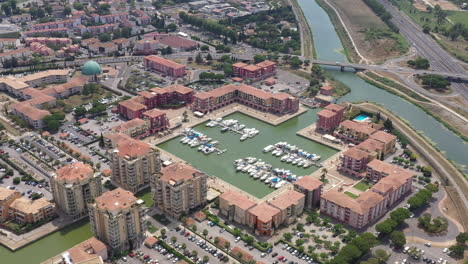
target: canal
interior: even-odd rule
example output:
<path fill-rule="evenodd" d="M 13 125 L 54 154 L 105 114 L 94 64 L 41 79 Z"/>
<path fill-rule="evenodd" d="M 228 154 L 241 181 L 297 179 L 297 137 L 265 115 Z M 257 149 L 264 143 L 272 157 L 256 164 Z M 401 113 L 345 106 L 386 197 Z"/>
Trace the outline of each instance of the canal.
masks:
<path fill-rule="evenodd" d="M 219 149 L 227 149 L 226 152 L 220 155 L 213 153 L 206 155 L 187 145 L 180 142 L 181 137 L 178 137 L 159 145 L 159 147 L 171 153 L 188 162 L 193 166 L 211 176 L 215 176 L 259 198 L 261 198 L 275 190 L 269 187 L 261 181 L 250 176 L 246 173 L 236 171 L 233 165 L 236 159 L 248 157 L 254 157 L 260 159 L 276 168 L 282 168 L 290 170 L 298 176 L 308 175 L 317 170 L 319 167 L 313 166 L 307 168 L 299 167 L 285 162 L 281 162 L 279 158 L 269 153 L 263 153 L 263 148 L 281 141 L 285 141 L 291 144 L 298 146 L 306 152 L 313 153 L 320 155 L 322 161 L 336 153 L 337 151 L 324 145 L 315 142 L 296 135 L 296 132 L 315 122 L 316 118 L 316 113 L 320 109 L 310 109 L 307 112 L 289 120 L 277 126 L 273 126 L 260 120 L 251 117 L 238 112 L 225 117 L 225 119 L 235 119 L 249 128 L 257 128 L 260 132 L 258 135 L 251 139 L 240 141 L 240 135 L 233 132 L 222 133 L 219 127 L 212 128 L 206 127 L 204 123 L 194 127 L 195 130 L 204 134 L 221 143 Z"/>
<path fill-rule="evenodd" d="M 331 68 L 325 68 L 330 70 L 334 77 L 352 88 L 350 93 L 341 98 L 341 100 L 352 102 L 365 100 L 378 103 L 410 123 L 413 128 L 422 133 L 466 174 L 468 170 L 466 166 L 468 163 L 468 144 L 432 117 L 428 115 L 418 107 L 399 97 L 369 84 L 351 72 L 341 72 Z M 313 0 L 297 0 L 312 30 L 316 52 L 319 59 L 331 61 L 346 61 L 346 57 L 343 52 L 343 47 L 331 21 L 326 12 Z"/>

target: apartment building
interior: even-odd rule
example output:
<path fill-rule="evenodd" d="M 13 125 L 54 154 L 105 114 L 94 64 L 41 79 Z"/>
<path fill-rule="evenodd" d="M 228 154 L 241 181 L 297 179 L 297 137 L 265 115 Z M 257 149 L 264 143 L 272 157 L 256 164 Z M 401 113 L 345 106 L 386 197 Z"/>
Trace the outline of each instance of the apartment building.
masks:
<path fill-rule="evenodd" d="M 169 128 L 169 120 L 166 115 L 166 113 L 160 110 L 156 109 L 152 109 L 143 113 L 143 117 L 144 119 L 149 121 L 149 128 L 148 133 L 153 135 L 154 134 L 161 132 Z"/>
<path fill-rule="evenodd" d="M 219 202 L 220 214 L 225 217 L 230 221 L 240 224 L 244 225 L 248 225 L 248 217 L 249 215 L 248 210 L 253 207 L 256 206 L 256 202 L 252 201 L 243 195 L 235 191 L 228 191 L 219 196 Z"/>
<path fill-rule="evenodd" d="M 89 26 L 87 27 L 83 25 L 79 25 L 78 27 L 78 31 L 80 35 L 82 35 L 87 32 L 94 36 L 104 33 L 111 33 L 116 29 L 118 28 L 118 24 L 103 24 L 105 25 Z"/>
<path fill-rule="evenodd" d="M 394 205 L 405 197 L 412 190 L 412 172 L 390 164 L 375 159 L 368 163 L 368 168 L 367 177 L 378 182 L 368 190 L 360 194 L 358 198 L 354 199 L 343 193 L 333 190 L 329 191 L 322 195 L 320 206 L 321 213 L 356 228 L 362 228 L 372 223 L 389 210 Z"/>
<path fill-rule="evenodd" d="M 132 193 L 121 188 L 119 188 L 104 193 L 95 199 L 95 202 L 89 205 L 89 217 L 92 229 L 95 237 L 106 244 L 112 249 L 116 251 L 120 251 L 129 249 L 136 248 L 138 243 L 144 232 L 143 213 L 143 209 L 144 201 L 137 199 Z"/>
<path fill-rule="evenodd" d="M 292 190 L 287 190 L 273 199 L 269 201 L 269 204 L 276 208 L 280 211 L 280 215 L 279 219 L 280 223 L 288 225 L 296 221 L 298 217 L 302 214 L 304 210 L 305 200 L 305 196 L 303 193 Z"/>
<path fill-rule="evenodd" d="M 58 208 L 73 218 L 78 219 L 88 215 L 88 203 L 91 203 L 94 199 L 102 194 L 101 176 L 95 172 L 91 166 L 83 163 L 83 162 L 72 163 L 57 170 L 55 174 L 51 176 L 50 181 L 51 190 L 55 201 Z"/>
<path fill-rule="evenodd" d="M 2 222 L 6 221 L 9 217 L 9 208 L 13 201 L 19 198 L 21 198 L 21 193 L 17 191 L 8 189 L 6 188 L 0 187 L 0 222 Z"/>
<path fill-rule="evenodd" d="M 268 60 L 252 65 L 240 62 L 232 65 L 233 72 L 233 76 L 239 77 L 245 79 L 250 80 L 254 82 L 267 78 L 276 74 L 277 68 L 276 63 Z"/>
<path fill-rule="evenodd" d="M 354 144 L 358 144 L 369 138 L 374 133 L 383 128 L 382 126 L 372 123 L 362 122 L 358 122 L 350 120 L 345 120 L 339 124 L 338 128 L 334 131 L 333 135 L 338 138 L 345 142 L 349 142 Z"/>
<path fill-rule="evenodd" d="M 383 131 L 377 131 L 370 136 L 370 139 L 383 143 L 381 151 L 385 158 L 386 157 L 390 154 L 394 153 L 396 150 L 396 141 L 397 137 L 396 136 Z"/>
<path fill-rule="evenodd" d="M 136 118 L 123 123 L 118 125 L 111 128 L 111 130 L 117 132 L 117 133 L 121 133 L 133 138 L 138 138 L 147 136 L 149 131 L 150 125 L 150 124 L 149 120 L 145 120 L 137 118 Z"/>
<path fill-rule="evenodd" d="M 162 88 L 153 88 L 148 91 L 143 91 L 138 94 L 144 98 L 143 103 L 150 109 L 157 107 L 162 107 L 170 105 L 184 105 L 193 103 L 194 90 L 185 86 L 177 84 L 173 84 Z"/>
<path fill-rule="evenodd" d="M 31 200 L 27 198 L 21 197 L 12 202 L 9 208 L 9 219 L 16 222 L 20 224 L 35 223 L 44 220 L 48 220 L 54 217 L 56 213 L 55 210 L 55 205 L 44 198 L 42 198 L 35 200 Z"/>
<path fill-rule="evenodd" d="M 320 200 L 323 190 L 323 182 L 315 178 L 309 176 L 305 176 L 300 179 L 294 182 L 294 190 L 301 193 L 305 195 L 304 209 L 310 211 L 319 206 Z"/>
<path fill-rule="evenodd" d="M 299 100 L 291 95 L 284 93 L 277 93 L 273 94 L 245 84 L 229 84 L 207 92 L 201 92 L 194 95 L 194 99 L 191 105 L 191 109 L 205 114 L 218 109 L 235 102 L 248 106 L 254 109 L 277 114 L 284 114 L 297 112 L 299 108 Z"/>
<path fill-rule="evenodd" d="M 28 125 L 35 129 L 40 129 L 44 127 L 43 119 L 47 116 L 52 114 L 49 111 L 45 110 L 39 109 L 27 103 L 21 102 L 23 103 L 18 103 L 14 105 L 13 104 L 13 109 L 12 113 L 19 116 L 24 120 L 25 120 Z"/>
<path fill-rule="evenodd" d="M 317 113 L 317 115 L 316 130 L 327 133 L 335 130 L 343 120 L 344 116 L 345 107 L 335 104 L 332 104 L 328 105 L 322 110 Z"/>
<path fill-rule="evenodd" d="M 374 158 L 367 152 L 357 147 L 352 147 L 342 153 L 340 166 L 338 166 L 338 170 L 342 173 L 356 177 L 362 177 L 366 170 L 368 162 Z"/>
<path fill-rule="evenodd" d="M 274 232 L 279 226 L 281 223 L 281 211 L 278 209 L 268 204 L 266 201 L 262 203 L 257 205 L 252 208 L 248 212 L 248 226 L 253 229 L 256 234 L 260 236 L 272 236 Z"/>
<path fill-rule="evenodd" d="M 70 28 L 72 29 L 76 27 L 81 24 L 81 19 L 77 18 L 79 19 L 71 19 L 58 21 L 43 23 L 35 24 L 31 26 L 31 30 L 44 30 L 53 29 L 66 28 Z"/>
<path fill-rule="evenodd" d="M 62 28 L 52 28 L 48 29 L 32 30 L 23 32 L 23 36 L 28 37 L 48 36 L 50 36 L 58 34 L 68 34 L 69 28 L 65 27 L 60 27 Z"/>
<path fill-rule="evenodd" d="M 0 47 L 1 49 L 16 48 L 20 45 L 20 40 L 16 38 L 0 38 Z"/>
<path fill-rule="evenodd" d="M 150 178 L 160 171 L 160 166 L 159 151 L 151 147 L 148 143 L 127 137 L 117 144 L 116 148 L 111 152 L 111 168 L 112 172 L 111 176 L 111 180 L 114 184 L 132 192 L 135 193 L 149 186 L 150 182 Z"/>
<path fill-rule="evenodd" d="M 166 59 L 154 55 L 150 55 L 145 57 L 144 58 L 144 62 L 143 60 L 144 65 L 147 70 L 154 70 L 163 74 L 165 74 L 171 77 L 176 78 L 183 76 L 186 74 L 186 70 L 185 65 L 177 63 L 173 61 Z"/>
<path fill-rule="evenodd" d="M 180 218 L 183 214 L 187 214 L 194 209 L 204 205 L 206 202 L 207 188 L 207 175 L 197 170 L 188 164 L 182 163 L 175 163 L 162 169 L 161 172 L 151 178 L 151 183 L 154 206 L 175 218 Z"/>
<path fill-rule="evenodd" d="M 129 120 L 137 118 L 141 118 L 143 113 L 147 110 L 147 106 L 143 104 L 143 98 L 138 96 L 121 102 L 119 102 L 117 110 L 119 114 Z"/>

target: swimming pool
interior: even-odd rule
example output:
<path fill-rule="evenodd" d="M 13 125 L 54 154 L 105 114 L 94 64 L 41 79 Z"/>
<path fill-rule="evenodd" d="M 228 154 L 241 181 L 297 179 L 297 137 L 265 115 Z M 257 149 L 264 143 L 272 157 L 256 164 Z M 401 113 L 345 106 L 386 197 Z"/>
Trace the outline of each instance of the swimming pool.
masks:
<path fill-rule="evenodd" d="M 353 120 L 358 122 L 362 122 L 367 121 L 370 117 L 366 115 L 362 114 L 360 114 L 360 115 L 354 118 Z"/>

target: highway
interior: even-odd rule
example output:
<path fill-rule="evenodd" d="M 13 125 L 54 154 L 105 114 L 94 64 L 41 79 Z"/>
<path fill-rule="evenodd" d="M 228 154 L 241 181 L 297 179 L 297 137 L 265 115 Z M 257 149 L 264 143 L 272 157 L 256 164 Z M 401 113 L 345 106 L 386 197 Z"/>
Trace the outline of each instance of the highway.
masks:
<path fill-rule="evenodd" d="M 460 65 L 456 59 L 452 57 L 449 53 L 439 46 L 440 45 L 427 34 L 423 33 L 422 29 L 409 17 L 401 11 L 399 11 L 397 7 L 391 4 L 391 2 L 387 0 L 378 0 L 393 17 L 392 21 L 399 29 L 401 34 L 409 41 L 422 57 L 424 57 L 428 59 L 433 70 L 440 72 L 451 72 L 457 74 L 462 74 L 466 75 L 467 71 Z M 452 85 L 463 98 L 468 101 L 468 85 L 463 83 L 453 83 Z"/>

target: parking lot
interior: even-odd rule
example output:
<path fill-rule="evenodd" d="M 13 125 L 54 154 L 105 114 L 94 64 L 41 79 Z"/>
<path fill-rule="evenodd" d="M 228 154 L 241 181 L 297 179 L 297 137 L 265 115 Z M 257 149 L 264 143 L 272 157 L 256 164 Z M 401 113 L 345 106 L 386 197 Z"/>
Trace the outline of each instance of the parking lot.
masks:
<path fill-rule="evenodd" d="M 404 249 L 397 250 L 393 250 L 389 259 L 387 263 L 397 264 L 418 263 L 444 264 L 451 263 L 457 263 L 457 261 L 451 258 L 448 254 L 448 249 L 444 248 L 430 247 L 419 244 L 411 243 L 406 245 Z M 388 250 L 388 247 L 381 246 L 377 246 L 375 249 L 380 248 Z"/>

